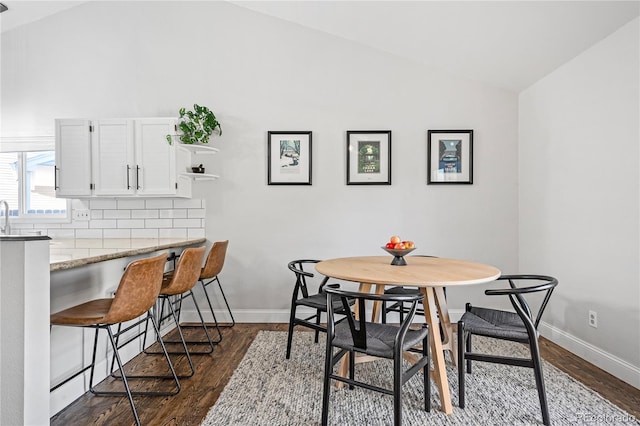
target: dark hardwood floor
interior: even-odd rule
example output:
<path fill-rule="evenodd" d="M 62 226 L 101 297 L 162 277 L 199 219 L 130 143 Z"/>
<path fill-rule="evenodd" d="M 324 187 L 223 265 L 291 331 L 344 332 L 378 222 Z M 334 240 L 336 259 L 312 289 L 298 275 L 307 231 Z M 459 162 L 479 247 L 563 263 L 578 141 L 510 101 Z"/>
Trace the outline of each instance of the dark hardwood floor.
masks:
<path fill-rule="evenodd" d="M 211 355 L 192 356 L 196 371 L 194 377 L 181 381 L 182 389 L 178 395 L 169 397 L 134 397 L 142 425 L 199 425 L 219 396 L 259 330 L 271 330 L 286 331 L 288 324 L 237 324 L 234 328 L 224 328 L 224 338 Z M 540 343 L 543 358 L 581 382 L 618 406 L 640 419 L 640 391 L 543 338 Z M 87 393 L 51 419 L 51 426 L 85 425 L 129 425 L 134 423 L 129 403 L 126 397 L 100 397 Z M 146 372 L 163 367 L 161 357 L 140 355 L 127 364 L 127 371 Z M 179 375 L 187 366 L 184 356 L 178 355 L 176 365 Z M 158 381 L 151 389 L 167 389 L 168 381 Z M 100 386 L 108 386 L 114 381 L 107 379 Z M 148 382 L 137 389 L 150 390 Z M 150 358 L 157 358 L 156 362 L 149 362 Z"/>

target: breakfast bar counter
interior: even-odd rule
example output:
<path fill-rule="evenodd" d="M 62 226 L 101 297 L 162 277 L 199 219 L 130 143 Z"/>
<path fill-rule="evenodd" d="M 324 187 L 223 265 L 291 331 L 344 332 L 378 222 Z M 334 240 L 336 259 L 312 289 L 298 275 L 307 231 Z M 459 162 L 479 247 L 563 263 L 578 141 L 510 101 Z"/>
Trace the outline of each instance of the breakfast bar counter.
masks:
<path fill-rule="evenodd" d="M 131 261 L 160 254 L 165 252 L 169 261 L 173 253 L 180 255 L 185 248 L 205 245 L 207 240 L 203 237 L 181 238 L 99 238 L 55 239 L 45 242 L 49 250 L 48 269 L 48 282 L 39 286 L 41 296 L 48 303 L 42 310 L 47 314 L 41 319 L 50 352 L 45 358 L 50 361 L 50 370 L 44 376 L 46 382 L 43 387 L 47 390 L 68 377 L 70 371 L 77 371 L 85 365 L 87 355 L 85 345 L 87 337 L 83 331 L 70 327 L 54 327 L 49 330 L 49 314 L 63 310 L 90 300 L 112 297 L 121 279 L 124 270 Z M 49 404 L 46 408 L 49 418 L 86 392 L 85 378 L 80 376 L 64 386 L 47 394 Z M 134 357 L 140 352 L 144 342 L 140 338 L 138 343 L 133 343 L 124 348 L 121 355 L 125 361 Z M 108 358 L 104 352 L 96 361 L 99 366 L 95 380 L 99 381 L 108 375 Z M 167 262 L 167 268 L 172 267 L 171 262 Z"/>
<path fill-rule="evenodd" d="M 106 238 L 104 239 L 56 239 L 50 241 L 50 272 L 65 270 L 110 260 L 146 254 L 152 253 L 161 250 L 176 248 L 183 248 L 188 246 L 204 244 L 207 238 L 193 238 L 189 239 L 181 238 Z"/>

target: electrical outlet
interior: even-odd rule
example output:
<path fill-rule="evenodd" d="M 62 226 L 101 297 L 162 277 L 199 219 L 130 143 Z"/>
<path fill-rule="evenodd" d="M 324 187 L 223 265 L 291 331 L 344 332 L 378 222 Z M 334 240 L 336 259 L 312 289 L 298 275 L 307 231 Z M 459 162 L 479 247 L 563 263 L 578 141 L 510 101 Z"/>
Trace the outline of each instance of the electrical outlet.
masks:
<path fill-rule="evenodd" d="M 87 209 L 77 209 L 73 210 L 73 219 L 77 221 L 89 221 L 90 217 L 90 211 Z"/>
<path fill-rule="evenodd" d="M 590 309 L 588 317 L 588 322 L 589 326 L 594 327 L 592 328 L 597 328 L 598 324 L 597 313 L 598 312 L 592 311 Z"/>

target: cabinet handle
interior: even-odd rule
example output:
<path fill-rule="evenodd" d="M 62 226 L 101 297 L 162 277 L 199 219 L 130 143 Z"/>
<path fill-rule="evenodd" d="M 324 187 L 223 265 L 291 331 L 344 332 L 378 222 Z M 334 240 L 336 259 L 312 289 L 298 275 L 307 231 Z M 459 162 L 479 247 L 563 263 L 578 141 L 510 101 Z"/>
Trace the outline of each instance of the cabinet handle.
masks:
<path fill-rule="evenodd" d="M 140 179 L 139 174 L 140 168 L 137 164 L 136 167 L 136 188 L 138 191 L 141 187 L 140 186 Z"/>
<path fill-rule="evenodd" d="M 57 190 L 61 188 L 58 185 L 58 173 L 59 169 L 58 167 L 54 165 L 54 190 Z"/>
<path fill-rule="evenodd" d="M 126 170 L 127 178 L 127 190 L 131 189 L 130 182 L 130 167 L 127 163 L 127 172 Z"/>

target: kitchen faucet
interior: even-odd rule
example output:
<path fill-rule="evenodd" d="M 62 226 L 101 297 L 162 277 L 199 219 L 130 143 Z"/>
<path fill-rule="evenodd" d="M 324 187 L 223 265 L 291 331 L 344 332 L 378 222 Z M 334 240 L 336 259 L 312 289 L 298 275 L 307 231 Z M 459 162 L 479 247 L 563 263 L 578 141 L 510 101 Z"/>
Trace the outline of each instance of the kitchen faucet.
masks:
<path fill-rule="evenodd" d="M 0 200 L 0 205 L 4 204 L 4 226 L 0 227 L 0 233 L 4 234 L 5 235 L 9 235 L 10 233 L 9 218 L 9 206 L 7 201 L 5 200 Z"/>

